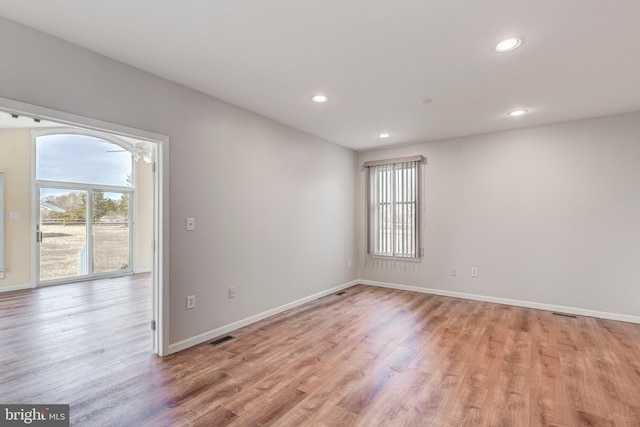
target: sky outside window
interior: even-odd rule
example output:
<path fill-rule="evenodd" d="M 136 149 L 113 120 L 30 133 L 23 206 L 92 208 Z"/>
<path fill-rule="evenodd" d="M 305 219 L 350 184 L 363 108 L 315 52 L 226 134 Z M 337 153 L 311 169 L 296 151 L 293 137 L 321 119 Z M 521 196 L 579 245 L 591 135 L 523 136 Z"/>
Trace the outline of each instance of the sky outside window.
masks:
<path fill-rule="evenodd" d="M 120 146 L 94 137 L 71 134 L 59 134 L 38 137 L 36 152 L 36 179 L 43 180 L 119 186 L 131 186 L 128 180 L 132 173 L 132 158 L 131 153 Z"/>

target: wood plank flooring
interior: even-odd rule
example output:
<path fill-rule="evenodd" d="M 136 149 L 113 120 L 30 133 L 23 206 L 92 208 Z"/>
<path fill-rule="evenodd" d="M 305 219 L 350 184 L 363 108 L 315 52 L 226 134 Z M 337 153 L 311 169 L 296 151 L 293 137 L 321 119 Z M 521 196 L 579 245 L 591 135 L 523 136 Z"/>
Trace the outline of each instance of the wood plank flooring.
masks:
<path fill-rule="evenodd" d="M 640 325 L 584 317 L 574 318 L 555 316 L 550 312 L 357 285 L 342 295 L 331 295 L 230 333 L 236 338 L 214 347 L 203 344 L 164 358 L 153 356 L 148 326 L 150 302 L 148 276 L 123 278 L 0 294 L 0 384 L 0 403 L 70 403 L 72 425 L 83 426 L 481 426 L 640 426 Z"/>

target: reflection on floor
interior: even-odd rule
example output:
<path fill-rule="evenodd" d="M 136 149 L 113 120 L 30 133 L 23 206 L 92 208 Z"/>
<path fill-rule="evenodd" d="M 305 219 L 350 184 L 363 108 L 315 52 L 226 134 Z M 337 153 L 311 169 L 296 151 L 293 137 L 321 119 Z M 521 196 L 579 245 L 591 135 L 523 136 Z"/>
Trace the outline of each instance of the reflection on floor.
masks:
<path fill-rule="evenodd" d="M 376 426 L 471 425 L 475 426 L 602 425 L 639 426 L 640 418 L 640 325 L 584 317 L 568 318 L 545 311 L 365 286 L 354 286 L 341 295 L 330 295 L 229 333 L 235 338 L 214 347 L 205 343 L 163 358 L 150 355 L 148 277 L 102 281 L 0 295 L 0 339 L 1 344 L 0 403 L 70 403 L 72 426 L 178 426 L 185 425 L 222 426 Z"/>

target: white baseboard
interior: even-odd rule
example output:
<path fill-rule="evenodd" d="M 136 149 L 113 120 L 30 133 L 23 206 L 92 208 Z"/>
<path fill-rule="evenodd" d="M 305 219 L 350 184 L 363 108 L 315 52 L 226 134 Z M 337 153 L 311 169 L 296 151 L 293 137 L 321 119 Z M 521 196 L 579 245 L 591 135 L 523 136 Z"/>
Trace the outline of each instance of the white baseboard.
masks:
<path fill-rule="evenodd" d="M 389 283 L 366 280 L 361 280 L 356 283 L 372 286 L 381 287 L 438 295 L 466 299 L 507 305 L 544 310 L 597 318 L 620 321 L 631 323 L 640 324 L 640 316 L 636 316 L 583 309 L 579 308 L 532 302 L 472 294 L 450 291 Z"/>
<path fill-rule="evenodd" d="M 286 304 L 229 324 L 220 327 L 181 341 L 169 345 L 169 350 L 167 354 L 171 354 L 196 345 L 232 331 L 264 319 L 309 302 L 361 283 L 361 281 L 356 280 L 326 290 L 295 301 Z"/>
<path fill-rule="evenodd" d="M 23 284 L 19 285 L 0 286 L 0 293 L 3 292 L 18 291 L 16 290 L 32 289 L 36 287 L 35 285 L 31 284 Z"/>

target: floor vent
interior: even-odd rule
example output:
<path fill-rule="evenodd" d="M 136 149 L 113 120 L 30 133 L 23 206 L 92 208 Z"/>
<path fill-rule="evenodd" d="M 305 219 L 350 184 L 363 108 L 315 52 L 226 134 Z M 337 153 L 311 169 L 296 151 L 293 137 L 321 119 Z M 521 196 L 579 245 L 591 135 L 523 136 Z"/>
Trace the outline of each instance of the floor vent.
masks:
<path fill-rule="evenodd" d="M 572 314 L 563 313 L 559 312 L 552 312 L 553 315 L 567 317 L 573 318 L 577 318 L 577 316 Z"/>
<path fill-rule="evenodd" d="M 223 337 L 222 337 L 209 343 L 209 345 L 214 346 L 216 346 L 230 340 L 234 338 L 234 337 L 228 335 Z"/>
<path fill-rule="evenodd" d="M 335 294 L 336 295 L 342 295 L 346 293 L 346 291 L 341 291 Z"/>

